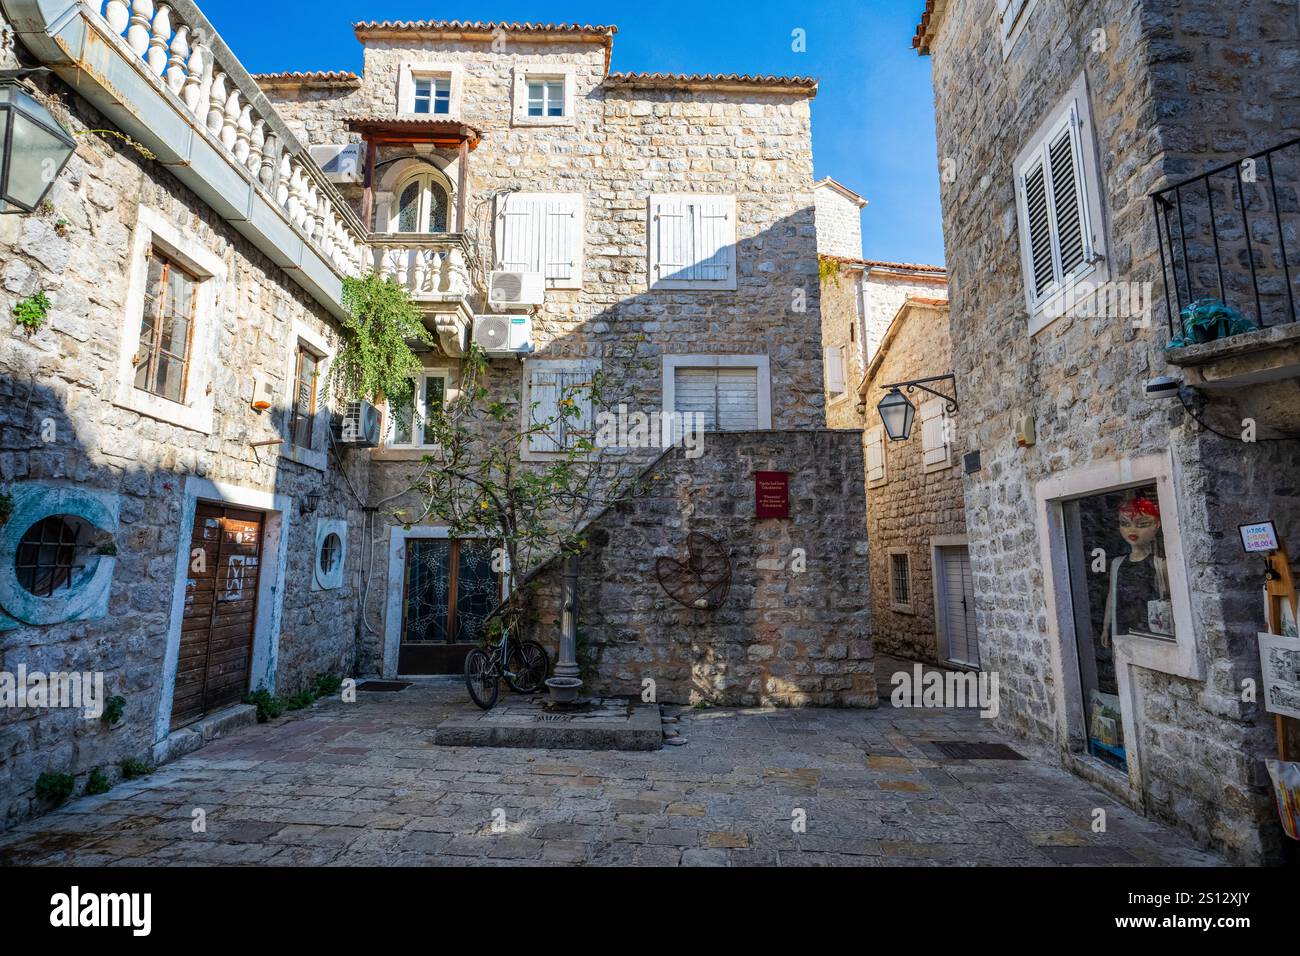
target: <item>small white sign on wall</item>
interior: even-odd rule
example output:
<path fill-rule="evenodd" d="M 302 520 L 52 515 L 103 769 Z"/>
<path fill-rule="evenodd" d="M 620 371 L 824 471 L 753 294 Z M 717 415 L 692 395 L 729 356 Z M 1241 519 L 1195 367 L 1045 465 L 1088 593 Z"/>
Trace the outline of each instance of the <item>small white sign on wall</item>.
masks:
<path fill-rule="evenodd" d="M 1263 681 L 1264 702 L 1266 711 L 1300 719 L 1300 638 L 1260 633 L 1258 637 Z"/>
<path fill-rule="evenodd" d="M 1240 525 L 1239 530 L 1244 550 L 1248 553 L 1266 553 L 1278 550 L 1279 546 L 1276 530 L 1273 522 L 1269 520 Z"/>

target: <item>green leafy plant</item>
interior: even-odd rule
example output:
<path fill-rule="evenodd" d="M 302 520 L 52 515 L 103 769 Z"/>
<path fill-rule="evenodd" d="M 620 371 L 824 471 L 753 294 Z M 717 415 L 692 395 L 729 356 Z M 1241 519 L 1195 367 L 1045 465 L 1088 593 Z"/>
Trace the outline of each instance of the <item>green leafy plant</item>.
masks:
<path fill-rule="evenodd" d="M 342 678 L 331 674 L 322 674 L 316 678 L 313 689 L 315 697 L 320 698 L 328 697 L 338 693 L 342 686 Z"/>
<path fill-rule="evenodd" d="M 310 706 L 317 699 L 313 688 L 308 688 L 285 698 L 284 705 L 287 710 L 294 711 L 303 709 Z"/>
<path fill-rule="evenodd" d="M 586 686 L 590 687 L 596 676 L 596 664 L 591 637 L 585 631 L 578 629 L 575 634 L 575 642 L 576 648 L 575 657 L 580 669 L 579 676 Z"/>
<path fill-rule="evenodd" d="M 90 773 L 85 788 L 85 795 L 96 795 L 107 793 L 111 788 L 111 784 L 108 778 L 99 767 L 94 767 Z"/>
<path fill-rule="evenodd" d="M 46 771 L 41 774 L 36 781 L 34 789 L 37 797 L 46 802 L 53 804 L 61 804 L 72 794 L 75 784 L 75 777 L 69 773 L 57 773 Z"/>
<path fill-rule="evenodd" d="M 44 322 L 51 307 L 51 303 L 45 293 L 41 291 L 18 302 L 14 305 L 12 312 L 16 323 L 20 326 L 29 334 L 38 330 Z"/>
<path fill-rule="evenodd" d="M 55 222 L 53 227 L 56 234 L 61 237 L 66 236 L 71 228 L 71 223 L 66 218 L 60 217 Z"/>
<path fill-rule="evenodd" d="M 131 780 L 150 775 L 156 770 L 155 766 L 146 762 L 138 760 L 132 758 L 122 761 L 120 765 L 124 779 Z"/>
<path fill-rule="evenodd" d="M 349 314 L 343 321 L 344 328 L 343 343 L 329 366 L 328 381 L 340 402 L 358 398 L 387 401 L 395 414 L 406 413 L 413 408 L 414 398 L 413 376 L 421 370 L 422 364 L 409 342 L 432 346 L 435 339 L 423 323 L 419 309 L 414 305 L 406 288 L 389 279 L 371 273 L 361 278 L 348 277 L 343 280 L 342 302 Z"/>
<path fill-rule="evenodd" d="M 839 287 L 839 280 L 842 264 L 841 260 L 821 254 L 819 258 L 819 282 L 823 289 L 828 282 L 833 282 L 835 286 Z"/>
<path fill-rule="evenodd" d="M 106 556 L 115 556 L 118 554 L 118 550 L 115 544 L 110 543 L 98 547 L 95 552 L 97 555 Z"/>
<path fill-rule="evenodd" d="M 264 723 L 281 716 L 285 709 L 285 701 L 281 698 L 272 694 L 267 689 L 260 689 L 245 696 L 244 703 L 256 705 L 257 711 L 257 722 Z"/>
<path fill-rule="evenodd" d="M 106 701 L 103 713 L 100 718 L 104 724 L 111 726 L 115 724 L 122 718 L 127 700 L 122 695 L 115 695 Z"/>

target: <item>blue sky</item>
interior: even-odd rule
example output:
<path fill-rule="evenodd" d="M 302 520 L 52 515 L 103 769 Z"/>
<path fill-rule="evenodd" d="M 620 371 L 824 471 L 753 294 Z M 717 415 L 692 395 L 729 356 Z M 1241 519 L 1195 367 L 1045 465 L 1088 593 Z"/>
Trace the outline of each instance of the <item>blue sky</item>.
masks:
<path fill-rule="evenodd" d="M 859 0 L 855 3 L 734 0 L 620 3 L 585 0 L 461 0 L 437 5 L 399 0 L 283 0 L 259 4 L 251 15 L 248 0 L 200 0 L 202 9 L 251 72 L 299 69 L 361 69 L 361 49 L 349 25 L 360 19 L 458 19 L 617 24 L 612 69 L 624 71 L 723 72 L 814 75 L 822 82 L 812 108 L 815 176 L 832 176 L 870 200 L 863 214 L 863 249 L 866 258 L 942 264 L 943 255 L 929 60 L 912 52 L 910 42 L 924 0 Z M 792 30 L 806 30 L 806 53 L 792 51 Z"/>

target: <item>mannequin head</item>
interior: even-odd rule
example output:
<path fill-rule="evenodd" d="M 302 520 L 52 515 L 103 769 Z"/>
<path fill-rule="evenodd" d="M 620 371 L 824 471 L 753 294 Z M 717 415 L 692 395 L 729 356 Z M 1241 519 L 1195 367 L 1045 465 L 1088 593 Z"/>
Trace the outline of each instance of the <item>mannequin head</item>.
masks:
<path fill-rule="evenodd" d="M 1117 510 L 1120 533 L 1132 551 L 1143 552 L 1149 551 L 1160 532 L 1161 524 L 1159 506 L 1156 500 L 1140 493 L 1121 502 Z"/>

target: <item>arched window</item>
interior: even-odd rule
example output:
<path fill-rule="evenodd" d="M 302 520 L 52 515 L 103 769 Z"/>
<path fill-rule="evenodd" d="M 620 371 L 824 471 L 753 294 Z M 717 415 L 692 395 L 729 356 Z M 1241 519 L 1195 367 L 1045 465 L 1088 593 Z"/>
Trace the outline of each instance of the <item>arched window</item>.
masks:
<path fill-rule="evenodd" d="M 396 192 L 396 198 L 390 223 L 390 231 L 406 233 L 445 233 L 448 227 L 449 194 L 441 177 L 429 170 L 417 174 L 404 181 Z"/>

